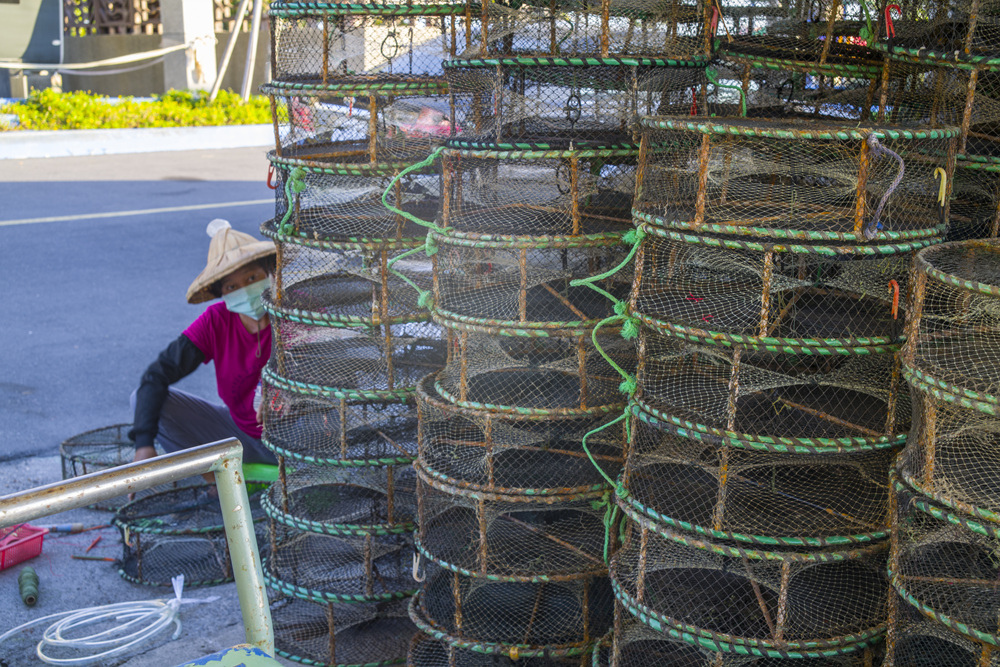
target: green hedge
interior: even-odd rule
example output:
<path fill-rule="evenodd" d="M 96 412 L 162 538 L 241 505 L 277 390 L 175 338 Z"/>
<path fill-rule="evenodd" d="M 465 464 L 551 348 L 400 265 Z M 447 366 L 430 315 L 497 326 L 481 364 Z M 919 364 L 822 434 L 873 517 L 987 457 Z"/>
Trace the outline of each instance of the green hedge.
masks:
<path fill-rule="evenodd" d="M 245 104 L 237 93 L 221 90 L 214 102 L 209 103 L 206 94 L 183 91 L 172 91 L 151 101 L 139 101 L 129 98 L 111 101 L 106 97 L 87 92 L 61 93 L 46 89 L 32 92 L 23 102 L 0 106 L 0 113 L 16 114 L 20 124 L 13 128 L 0 128 L 13 131 L 30 130 L 133 128 L 262 124 L 271 122 L 271 114 L 268 98 L 261 96 L 253 96 Z"/>

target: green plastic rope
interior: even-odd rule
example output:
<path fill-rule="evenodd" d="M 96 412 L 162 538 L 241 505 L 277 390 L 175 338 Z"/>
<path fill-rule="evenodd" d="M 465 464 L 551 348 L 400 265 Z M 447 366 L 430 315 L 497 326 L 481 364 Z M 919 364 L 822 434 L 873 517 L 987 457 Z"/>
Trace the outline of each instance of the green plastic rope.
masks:
<path fill-rule="evenodd" d="M 705 73 L 709 81 L 718 87 L 737 90 L 740 96 L 741 104 L 741 115 L 746 118 L 747 112 L 747 104 L 745 91 L 739 86 L 719 83 L 716 74 L 711 68 L 706 68 Z"/>
<path fill-rule="evenodd" d="M 581 286 L 586 286 L 604 296 L 614 303 L 613 307 L 616 315 L 622 317 L 624 321 L 622 328 L 622 336 L 629 340 L 637 337 L 639 324 L 637 320 L 628 316 L 627 309 L 627 303 L 617 298 L 606 290 L 595 284 L 599 281 L 606 279 L 616 274 L 633 260 L 643 240 L 649 233 L 643 228 L 629 230 L 622 238 L 622 244 L 633 246 L 625 258 L 625 259 L 616 266 L 603 273 L 585 278 L 577 279 L 570 281 L 570 285 L 574 287 Z"/>
<path fill-rule="evenodd" d="M 439 232 L 444 232 L 443 228 L 430 221 L 423 220 L 405 211 L 395 207 L 388 202 L 388 197 L 395 186 L 402 177 L 414 171 L 430 166 L 444 150 L 443 145 L 433 150 L 424 160 L 407 167 L 394 176 L 389 183 L 381 198 L 383 205 L 390 211 L 399 215 L 408 220 L 426 228 Z"/>
<path fill-rule="evenodd" d="M 607 324 L 618 321 L 626 321 L 629 319 L 627 315 L 618 315 L 616 314 L 602 320 L 595 325 L 591 335 L 595 348 L 602 357 L 623 377 L 623 381 L 619 386 L 619 391 L 631 397 L 637 389 L 637 380 L 619 366 L 604 350 L 597 340 L 597 335 L 600 328 Z"/>
<path fill-rule="evenodd" d="M 418 304 L 421 308 L 430 309 L 433 297 L 432 293 L 421 288 L 411 279 L 407 276 L 397 271 L 393 268 L 396 262 L 421 251 L 426 251 L 429 256 L 433 254 L 428 248 L 430 244 L 430 238 L 429 236 L 424 246 L 419 246 L 395 257 L 387 263 L 387 270 L 413 288 L 418 294 Z"/>
<path fill-rule="evenodd" d="M 587 441 L 590 436 L 600 432 L 624 420 L 626 432 L 630 428 L 631 412 L 627 407 L 622 415 L 590 431 L 583 436 L 581 443 L 583 449 L 589 460 L 599 473 L 609 484 L 616 495 L 622 498 L 628 497 L 629 493 L 625 488 L 605 472 L 593 457 L 587 445 Z M 594 501 L 590 504 L 596 510 L 604 509 L 603 523 L 605 532 L 603 551 L 604 562 L 609 563 L 610 538 L 619 510 L 617 503 L 611 497 L 611 489 L 602 496 L 601 501 Z"/>
<path fill-rule="evenodd" d="M 288 222 L 294 211 L 294 196 L 302 192 L 306 189 L 306 184 L 303 178 L 307 171 L 301 167 L 295 167 L 290 171 L 288 180 L 285 185 L 285 192 L 287 200 L 287 209 L 278 226 L 279 233 L 286 235 L 294 233 L 294 223 Z"/>

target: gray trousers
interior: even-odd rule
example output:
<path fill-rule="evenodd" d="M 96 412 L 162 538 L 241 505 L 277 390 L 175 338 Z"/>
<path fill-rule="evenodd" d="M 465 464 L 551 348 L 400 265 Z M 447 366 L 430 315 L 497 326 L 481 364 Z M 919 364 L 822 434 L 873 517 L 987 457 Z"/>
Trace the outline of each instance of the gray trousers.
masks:
<path fill-rule="evenodd" d="M 243 446 L 243 460 L 247 462 L 277 464 L 275 456 L 261 442 L 242 431 L 234 422 L 227 407 L 215 404 L 181 390 L 170 387 L 162 409 L 159 422 L 159 432 L 156 439 L 167 453 L 233 437 L 239 438 Z M 134 413 L 137 392 L 133 391 L 129 399 Z"/>

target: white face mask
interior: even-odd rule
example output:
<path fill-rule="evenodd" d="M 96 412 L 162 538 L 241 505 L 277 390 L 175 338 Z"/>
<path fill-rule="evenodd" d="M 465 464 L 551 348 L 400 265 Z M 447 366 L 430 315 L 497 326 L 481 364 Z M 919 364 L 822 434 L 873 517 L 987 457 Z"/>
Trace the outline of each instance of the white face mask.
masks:
<path fill-rule="evenodd" d="M 269 281 L 264 279 L 221 296 L 229 312 L 246 315 L 256 320 L 260 319 L 266 314 L 262 301 L 262 294 L 269 286 Z"/>

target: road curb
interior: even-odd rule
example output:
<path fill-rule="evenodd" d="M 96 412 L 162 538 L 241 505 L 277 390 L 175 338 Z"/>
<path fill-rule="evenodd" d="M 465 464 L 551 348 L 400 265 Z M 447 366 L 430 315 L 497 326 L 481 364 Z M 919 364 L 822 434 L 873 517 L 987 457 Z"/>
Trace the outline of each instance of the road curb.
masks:
<path fill-rule="evenodd" d="M 21 131 L 0 132 L 0 159 L 21 159 L 67 157 L 154 152 L 252 147 L 274 145 L 274 132 L 271 124 L 251 125 L 126 129 L 34 131 L 27 130 Z"/>

